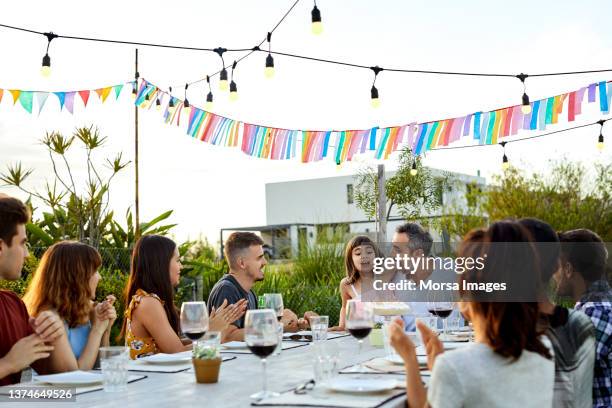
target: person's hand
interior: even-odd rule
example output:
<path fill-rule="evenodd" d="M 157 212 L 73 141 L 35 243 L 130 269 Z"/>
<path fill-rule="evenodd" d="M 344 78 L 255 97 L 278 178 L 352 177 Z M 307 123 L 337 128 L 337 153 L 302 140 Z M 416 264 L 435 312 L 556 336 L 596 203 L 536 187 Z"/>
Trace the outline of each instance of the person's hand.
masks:
<path fill-rule="evenodd" d="M 110 319 L 116 319 L 116 311 L 112 303 L 107 300 L 95 304 L 94 309 L 92 325 L 92 331 L 102 335 L 108 328 Z"/>
<path fill-rule="evenodd" d="M 40 359 L 49 357 L 50 353 L 54 348 L 53 346 L 45 344 L 43 339 L 38 334 L 33 334 L 26 337 L 22 338 L 13 345 L 10 350 L 2 359 L 9 369 L 12 374 L 20 371 L 29 366 L 35 361 Z"/>
<path fill-rule="evenodd" d="M 111 330 L 113 325 L 117 318 L 117 313 L 115 307 L 113 306 L 116 300 L 115 296 L 113 295 L 108 295 L 105 301 L 111 306 L 107 311 L 105 317 L 107 318 L 108 324 L 106 331 L 105 329 L 105 334 L 109 334 Z"/>
<path fill-rule="evenodd" d="M 230 305 L 229 306 L 226 298 L 218 308 L 213 308 L 210 315 L 209 326 L 209 331 L 223 331 L 231 324 L 242 317 L 246 311 L 248 304 L 247 299 L 242 299 L 235 303 Z"/>
<path fill-rule="evenodd" d="M 30 317 L 29 322 L 35 333 L 39 335 L 42 340 L 46 342 L 53 342 L 65 334 L 64 324 L 58 315 L 49 309 L 38 314 L 37 318 Z"/>
<path fill-rule="evenodd" d="M 404 330 L 404 324 L 403 319 L 397 318 L 390 324 L 389 329 L 389 340 L 391 345 L 405 362 L 412 358 L 415 354 L 415 346 L 414 344 Z"/>
<path fill-rule="evenodd" d="M 434 363 L 437 356 L 445 351 L 442 343 L 439 339 L 436 333 L 433 332 L 426 324 L 421 321 L 417 321 L 416 326 L 421 334 L 422 340 L 426 350 L 427 356 L 427 363 L 429 370 L 433 370 Z"/>
<path fill-rule="evenodd" d="M 306 311 L 304 314 L 303 319 L 306 321 L 307 327 L 310 327 L 311 323 L 311 317 L 314 317 L 319 316 L 316 312 L 310 311 Z"/>
<path fill-rule="evenodd" d="M 294 312 L 289 309 L 283 309 L 283 315 L 281 319 L 282 325 L 283 323 L 283 328 L 285 332 L 297 332 L 299 329 L 298 320 L 297 316 Z"/>

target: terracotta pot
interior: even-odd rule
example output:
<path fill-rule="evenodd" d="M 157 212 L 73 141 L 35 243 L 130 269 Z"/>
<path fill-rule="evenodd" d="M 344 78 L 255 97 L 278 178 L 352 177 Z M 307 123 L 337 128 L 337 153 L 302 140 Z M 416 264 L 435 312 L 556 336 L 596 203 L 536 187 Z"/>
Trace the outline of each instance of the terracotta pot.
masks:
<path fill-rule="evenodd" d="M 221 363 L 221 357 L 216 359 L 192 359 L 193 364 L 196 377 L 196 381 L 199 383 L 214 383 L 218 382 L 219 375 Z"/>

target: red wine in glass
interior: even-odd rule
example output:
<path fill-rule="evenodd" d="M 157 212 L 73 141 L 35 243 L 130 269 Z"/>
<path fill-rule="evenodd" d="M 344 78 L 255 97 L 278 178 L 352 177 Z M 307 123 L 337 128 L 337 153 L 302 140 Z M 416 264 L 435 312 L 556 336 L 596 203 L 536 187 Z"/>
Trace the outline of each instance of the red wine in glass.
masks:
<path fill-rule="evenodd" d="M 353 328 L 348 328 L 348 330 L 352 336 L 359 340 L 363 339 L 369 335 L 372 329 L 372 327 L 351 327 Z"/>
<path fill-rule="evenodd" d="M 252 353 L 261 358 L 265 358 L 272 354 L 276 348 L 278 344 L 262 345 L 256 344 L 254 345 L 248 345 L 248 347 L 251 351 Z"/>
<path fill-rule="evenodd" d="M 187 331 L 189 332 L 185 332 L 184 335 L 193 341 L 196 341 L 203 337 L 206 332 L 207 331 Z"/>

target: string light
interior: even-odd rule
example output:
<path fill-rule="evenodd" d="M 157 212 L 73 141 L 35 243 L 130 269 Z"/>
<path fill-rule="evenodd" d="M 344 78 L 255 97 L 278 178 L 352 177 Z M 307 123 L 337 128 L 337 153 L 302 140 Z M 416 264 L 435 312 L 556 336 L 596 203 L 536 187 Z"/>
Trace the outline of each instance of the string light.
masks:
<path fill-rule="evenodd" d="M 210 80 L 210 76 L 207 75 L 206 80 L 208 84 L 209 92 L 206 97 L 205 110 L 209 112 L 212 110 L 213 106 L 213 94 L 211 89 Z"/>
<path fill-rule="evenodd" d="M 187 91 L 189 84 L 186 83 L 185 86 L 184 98 L 183 107 L 185 114 L 189 114 L 191 109 L 191 106 L 187 98 Z"/>
<path fill-rule="evenodd" d="M 267 40 L 269 48 L 268 56 L 266 57 L 264 75 L 265 73 L 265 77 L 269 79 L 273 77 L 275 73 L 274 60 L 271 54 L 271 39 L 272 33 L 268 32 L 267 36 Z"/>
<path fill-rule="evenodd" d="M 219 56 L 221 58 L 222 62 L 222 68 L 220 72 L 219 89 L 222 91 L 227 91 L 229 87 L 228 80 L 228 73 L 225 66 L 223 55 L 223 53 L 227 51 L 227 49 L 219 47 L 214 50 Z"/>
<path fill-rule="evenodd" d="M 136 99 L 137 93 L 137 86 L 138 78 L 136 78 L 136 79 L 133 83 L 132 88 L 132 90 L 131 94 L 133 99 Z"/>
<path fill-rule="evenodd" d="M 508 169 L 510 166 L 505 150 L 506 143 L 505 141 L 500 143 L 503 149 L 502 168 L 504 171 Z"/>
<path fill-rule="evenodd" d="M 158 95 L 156 99 L 156 110 L 159 111 L 161 110 L 161 95 L 159 92 Z"/>
<path fill-rule="evenodd" d="M 520 74 L 516 76 L 521 82 L 523 86 L 524 94 L 523 92 L 522 99 L 521 110 L 524 115 L 528 115 L 530 114 L 532 110 L 529 98 L 527 94 L 526 95 L 526 90 L 525 79 L 529 76 L 526 74 L 520 73 L 522 74 Z"/>
<path fill-rule="evenodd" d="M 49 77 L 51 74 L 51 60 L 49 54 L 49 48 L 52 40 L 58 37 L 57 35 L 51 32 L 47 33 L 44 33 L 48 41 L 48 42 L 45 55 L 43 56 L 41 70 L 41 75 L 44 77 Z"/>
<path fill-rule="evenodd" d="M 600 120 L 597 122 L 600 126 L 600 133 L 598 139 L 597 148 L 600 152 L 603 151 L 604 147 L 604 141 L 603 130 L 603 126 L 606 121 L 607 120 Z"/>
<path fill-rule="evenodd" d="M 236 82 L 234 80 L 234 72 L 237 65 L 237 61 L 234 61 L 232 67 L 231 77 L 231 81 L 229 86 L 230 94 L 230 101 L 234 102 L 238 100 L 238 95 Z"/>
<path fill-rule="evenodd" d="M 380 105 L 379 93 L 378 90 L 375 85 L 378 74 L 384 69 L 377 66 L 373 67 L 369 67 L 374 73 L 374 78 L 373 83 L 371 89 L 371 104 L 373 108 L 378 108 Z"/>
<path fill-rule="evenodd" d="M 412 164 L 412 166 L 410 171 L 410 175 L 412 176 L 416 176 L 418 172 L 417 168 L 416 157 L 415 158 Z"/>
<path fill-rule="evenodd" d="M 311 29 L 313 34 L 318 35 L 322 33 L 323 29 L 321 15 L 321 13 L 316 4 L 316 1 L 314 1 L 314 7 L 312 10 L 311 14 L 312 20 L 312 24 Z"/>
<path fill-rule="evenodd" d="M 169 87 L 169 100 L 168 109 L 169 111 L 173 111 L 175 107 L 174 100 L 174 99 L 172 96 L 172 87 Z"/>

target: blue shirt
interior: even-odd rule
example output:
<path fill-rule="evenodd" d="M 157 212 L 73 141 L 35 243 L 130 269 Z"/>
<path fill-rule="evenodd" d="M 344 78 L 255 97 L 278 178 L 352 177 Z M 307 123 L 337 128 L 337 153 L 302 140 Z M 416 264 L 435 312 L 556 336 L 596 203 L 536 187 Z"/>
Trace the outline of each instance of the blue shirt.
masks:
<path fill-rule="evenodd" d="M 69 328 L 65 322 L 65 326 L 69 342 L 72 350 L 77 360 L 79 358 L 87 343 L 88 339 L 91 329 L 91 322 L 86 323 L 72 328 Z"/>

